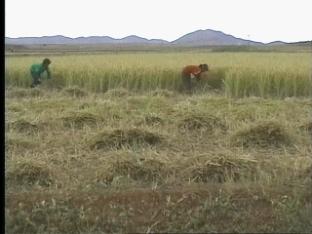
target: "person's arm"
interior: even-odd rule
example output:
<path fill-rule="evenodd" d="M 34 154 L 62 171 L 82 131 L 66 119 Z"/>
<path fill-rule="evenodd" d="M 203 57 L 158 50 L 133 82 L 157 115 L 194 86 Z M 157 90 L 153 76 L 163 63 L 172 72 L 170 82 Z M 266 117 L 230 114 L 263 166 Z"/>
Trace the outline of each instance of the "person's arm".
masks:
<path fill-rule="evenodd" d="M 195 76 L 197 81 L 200 81 L 200 73 Z"/>
<path fill-rule="evenodd" d="M 194 72 L 194 76 L 198 82 L 200 80 L 200 76 L 201 72 L 199 69 L 198 71 Z"/>

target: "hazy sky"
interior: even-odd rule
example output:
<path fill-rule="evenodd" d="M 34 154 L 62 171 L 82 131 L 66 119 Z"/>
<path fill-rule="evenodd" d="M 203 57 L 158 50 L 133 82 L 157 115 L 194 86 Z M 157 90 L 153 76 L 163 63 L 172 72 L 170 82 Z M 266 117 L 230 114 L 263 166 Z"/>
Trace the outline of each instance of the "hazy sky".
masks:
<path fill-rule="evenodd" d="M 269 42 L 277 40 L 288 42 L 312 40 L 312 0 L 48 0 L 5 0 L 5 36 L 9 37 L 62 35 L 70 37 L 89 36 L 110 36 L 114 38 L 120 38 L 130 35 L 135 35 L 151 39 L 164 39 L 170 41 L 174 40 L 187 33 L 202 29 L 214 29 L 238 37 L 263 42 Z"/>

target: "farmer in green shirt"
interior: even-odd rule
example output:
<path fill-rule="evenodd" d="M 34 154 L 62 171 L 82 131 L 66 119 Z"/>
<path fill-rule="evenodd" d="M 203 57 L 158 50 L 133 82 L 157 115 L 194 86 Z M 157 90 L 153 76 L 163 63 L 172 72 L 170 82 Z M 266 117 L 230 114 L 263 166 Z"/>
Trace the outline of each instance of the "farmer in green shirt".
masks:
<path fill-rule="evenodd" d="M 45 58 L 41 64 L 33 64 L 30 69 L 30 70 L 32 77 L 32 81 L 31 88 L 33 88 L 40 84 L 41 84 L 41 74 L 45 72 L 47 72 L 47 78 L 49 79 L 51 78 L 51 74 L 49 68 L 49 64 L 51 64 L 51 63 L 50 59 L 46 58 Z"/>

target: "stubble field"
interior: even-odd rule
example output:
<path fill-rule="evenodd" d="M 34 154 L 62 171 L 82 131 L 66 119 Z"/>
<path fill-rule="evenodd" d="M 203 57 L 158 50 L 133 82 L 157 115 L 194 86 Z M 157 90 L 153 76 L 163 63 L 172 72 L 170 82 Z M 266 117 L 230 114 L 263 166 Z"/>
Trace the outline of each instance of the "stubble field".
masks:
<path fill-rule="evenodd" d="M 28 56 L 6 57 L 5 149 L 6 201 L 5 207 L 6 229 L 8 233 L 75 233 L 128 232 L 312 232 L 312 109 L 309 55 L 302 53 L 145 53 L 127 54 L 112 55 L 76 55 L 52 56 L 52 80 L 44 80 L 40 88 L 30 89 L 29 65 L 33 62 L 40 61 L 42 57 Z M 208 63 L 212 68 L 195 87 L 193 95 L 187 95 L 180 91 L 180 70 L 184 64 Z"/>

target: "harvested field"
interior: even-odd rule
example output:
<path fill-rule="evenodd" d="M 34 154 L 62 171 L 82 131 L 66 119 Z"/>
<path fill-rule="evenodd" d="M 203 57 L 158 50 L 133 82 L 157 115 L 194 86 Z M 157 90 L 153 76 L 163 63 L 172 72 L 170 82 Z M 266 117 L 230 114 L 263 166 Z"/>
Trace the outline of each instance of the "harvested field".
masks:
<path fill-rule="evenodd" d="M 309 55 L 305 53 L 269 53 L 263 52 L 219 53 L 207 50 L 199 52 L 136 52 L 51 55 L 53 78 L 49 80 L 44 79 L 42 85 L 34 89 L 29 88 L 31 80 L 28 65 L 38 59 L 37 55 L 23 56 L 18 55 L 6 57 L 5 82 L 5 228 L 9 233 L 211 233 L 307 233 L 312 231 L 312 218 L 311 167 L 312 163 L 311 118 L 312 105 Z M 212 69 L 198 82 L 194 82 L 193 92 L 189 95 L 181 91 L 181 67 L 190 63 L 198 64 L 204 62 Z"/>

